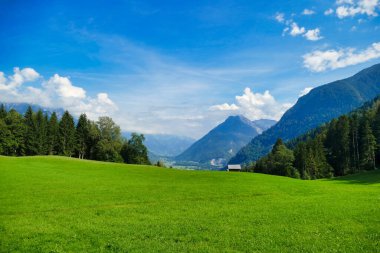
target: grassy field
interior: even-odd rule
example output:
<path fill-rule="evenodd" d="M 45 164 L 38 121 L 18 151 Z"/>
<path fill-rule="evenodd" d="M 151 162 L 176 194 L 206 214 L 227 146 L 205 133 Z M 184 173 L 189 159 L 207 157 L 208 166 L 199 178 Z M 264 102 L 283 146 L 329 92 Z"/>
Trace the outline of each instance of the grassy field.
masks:
<path fill-rule="evenodd" d="M 0 157 L 0 252 L 380 252 L 380 170 L 334 180 L 303 181 L 282 177 L 258 174 L 175 170 L 144 166 L 136 166 L 96 162 L 56 157 L 36 157 L 12 158 Z"/>

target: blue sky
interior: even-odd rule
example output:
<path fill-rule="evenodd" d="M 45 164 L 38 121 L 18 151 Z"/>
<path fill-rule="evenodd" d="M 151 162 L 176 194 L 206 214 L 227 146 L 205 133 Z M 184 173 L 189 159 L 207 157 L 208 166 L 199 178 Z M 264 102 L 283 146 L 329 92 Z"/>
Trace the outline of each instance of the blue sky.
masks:
<path fill-rule="evenodd" d="M 93 118 L 103 114 L 110 115 L 125 130 L 149 133 L 162 133 L 184 135 L 198 138 L 230 115 L 243 114 L 251 119 L 268 118 L 279 119 L 284 111 L 295 103 L 300 94 L 320 85 L 349 76 L 380 61 L 380 28 L 380 4 L 377 0 L 297 1 L 56 1 L 22 1 L 2 0 L 0 7 L 0 100 L 8 102 L 31 102 L 53 107 L 64 107 L 74 113 L 86 112 Z"/>

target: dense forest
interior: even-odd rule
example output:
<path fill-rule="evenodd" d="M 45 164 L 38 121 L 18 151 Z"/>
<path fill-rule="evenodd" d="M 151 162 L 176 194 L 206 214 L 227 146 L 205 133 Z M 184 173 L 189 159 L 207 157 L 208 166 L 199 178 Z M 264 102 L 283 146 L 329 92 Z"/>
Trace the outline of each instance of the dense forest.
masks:
<path fill-rule="evenodd" d="M 139 134 L 133 133 L 129 140 L 122 138 L 120 128 L 110 117 L 100 117 L 96 122 L 89 120 L 85 114 L 81 114 L 76 124 L 72 115 L 67 110 L 59 119 L 54 111 L 49 117 L 49 115 L 41 110 L 34 112 L 30 105 L 23 116 L 14 109 L 7 111 L 4 105 L 0 105 L 0 155 L 14 156 L 53 155 L 57 155 L 102 161 L 119 162 L 123 162 L 133 164 L 150 164 L 147 149 L 144 145 L 144 136 Z"/>
<path fill-rule="evenodd" d="M 278 139 L 271 152 L 246 168 L 249 171 L 254 171 L 263 173 L 279 175 L 305 179 L 314 179 L 351 174 L 366 170 L 373 170 L 380 166 L 380 97 L 356 110 L 348 115 L 343 115 L 304 135 L 285 144 L 281 139 Z"/>

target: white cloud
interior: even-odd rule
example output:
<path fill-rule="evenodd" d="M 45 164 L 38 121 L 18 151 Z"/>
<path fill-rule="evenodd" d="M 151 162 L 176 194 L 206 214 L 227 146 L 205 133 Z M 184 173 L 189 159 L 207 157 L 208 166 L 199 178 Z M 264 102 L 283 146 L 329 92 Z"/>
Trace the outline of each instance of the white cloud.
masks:
<path fill-rule="evenodd" d="M 336 9 L 336 13 L 338 17 L 338 18 L 342 19 L 348 17 L 352 17 L 357 15 L 378 16 L 377 10 L 380 8 L 380 5 L 379 0 L 337 0 L 336 3 L 338 6 Z"/>
<path fill-rule="evenodd" d="M 323 38 L 324 37 L 320 36 L 320 29 L 318 28 L 310 30 L 308 30 L 303 36 L 308 40 L 315 41 L 319 40 Z"/>
<path fill-rule="evenodd" d="M 294 37 L 303 35 L 302 36 L 308 40 L 312 41 L 316 41 L 321 39 L 323 38 L 320 34 L 320 29 L 318 28 L 308 30 L 304 27 L 300 26 L 295 22 L 292 20 L 283 20 L 283 22 L 286 26 L 283 30 L 282 36 L 284 36 L 288 34 Z"/>
<path fill-rule="evenodd" d="M 290 35 L 295 36 L 301 35 L 301 34 L 305 33 L 305 29 L 304 27 L 300 27 L 297 25 L 298 24 L 294 22 L 291 24 Z"/>
<path fill-rule="evenodd" d="M 312 87 L 308 87 L 304 88 L 299 94 L 299 97 L 301 97 L 306 95 L 314 88 Z"/>
<path fill-rule="evenodd" d="M 239 107 L 235 104 L 228 105 L 230 104 L 227 103 L 223 103 L 225 104 L 215 105 L 210 107 L 209 109 L 213 111 L 235 111 L 239 109 Z"/>
<path fill-rule="evenodd" d="M 66 77 L 62 77 L 57 74 L 56 74 L 48 80 L 45 85 L 48 89 L 53 89 L 57 92 L 60 97 L 69 98 L 84 98 L 86 97 L 86 93 L 84 89 L 80 87 L 73 86 L 70 80 Z"/>
<path fill-rule="evenodd" d="M 304 62 L 304 66 L 310 70 L 316 72 L 321 72 L 326 70 L 331 69 L 343 68 L 347 66 L 354 65 L 368 61 L 373 59 L 380 58 L 380 42 L 374 43 L 366 49 L 356 52 L 357 50 L 353 48 L 339 49 L 341 50 L 314 51 L 303 56 Z"/>
<path fill-rule="evenodd" d="M 3 72 L 0 72 L 0 90 L 13 90 L 20 86 L 24 83 L 28 82 L 32 82 L 38 79 L 41 76 L 34 69 L 30 68 L 25 68 L 21 70 L 17 67 L 13 68 L 14 73 L 13 75 L 6 78 Z"/>
<path fill-rule="evenodd" d="M 304 9 L 302 13 L 302 15 L 311 15 L 315 14 L 315 11 L 308 9 Z"/>
<path fill-rule="evenodd" d="M 18 68 L 14 68 L 14 74 L 8 78 L 6 78 L 3 72 L 0 72 L 0 95 L 2 102 L 20 102 L 36 104 L 46 107 L 55 108 L 63 108 L 69 111 L 76 116 L 82 113 L 86 113 L 90 118 L 95 119 L 99 116 L 104 115 L 110 115 L 118 109 L 106 93 L 99 93 L 96 98 L 88 97 L 84 89 L 73 85 L 68 77 L 62 77 L 56 74 L 47 80 L 42 79 L 38 87 L 24 85 L 25 83 L 37 80 L 40 76 L 33 68 L 26 68 L 21 70 Z"/>
<path fill-rule="evenodd" d="M 233 108 L 234 113 L 242 114 L 252 120 L 263 119 L 272 119 L 279 120 L 286 110 L 287 110 L 293 105 L 289 103 L 280 104 L 275 99 L 268 90 L 263 93 L 256 93 L 252 92 L 250 88 L 246 87 L 243 95 L 235 97 L 236 101 L 236 104 L 232 104 L 230 105 L 226 103 L 221 105 L 216 105 L 209 108 L 215 110 L 224 111 Z"/>
<path fill-rule="evenodd" d="M 334 13 L 334 10 L 331 8 L 327 10 L 324 12 L 324 16 L 325 14 L 326 16 L 330 15 Z"/>
<path fill-rule="evenodd" d="M 275 17 L 276 20 L 280 23 L 284 23 L 285 20 L 284 13 L 277 13 Z"/>

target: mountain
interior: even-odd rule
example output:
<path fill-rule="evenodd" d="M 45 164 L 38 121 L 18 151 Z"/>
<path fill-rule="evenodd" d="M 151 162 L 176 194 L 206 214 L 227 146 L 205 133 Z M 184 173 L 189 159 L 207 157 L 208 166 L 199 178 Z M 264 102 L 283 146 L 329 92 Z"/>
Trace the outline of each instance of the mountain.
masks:
<path fill-rule="evenodd" d="M 364 102 L 374 99 L 380 92 L 380 63 L 368 68 L 363 70 L 353 76 L 346 79 L 336 81 L 316 88 L 312 90 L 306 95 L 298 99 L 297 103 L 285 113 L 279 122 L 262 134 L 251 140 L 251 142 L 241 149 L 230 161 L 230 163 L 248 163 L 255 160 L 268 153 L 278 137 L 286 141 L 292 139 L 314 128 L 354 109 L 360 107 Z"/>
<path fill-rule="evenodd" d="M 39 105 L 26 103 L 2 103 L 0 100 L 0 104 L 4 104 L 6 110 L 8 111 L 12 109 L 16 110 L 17 112 L 24 115 L 30 105 L 35 112 L 38 111 L 40 109 L 45 113 L 50 116 L 53 112 L 56 112 L 58 118 L 59 118 L 63 115 L 64 111 L 63 109 L 51 108 L 44 107 Z"/>
<path fill-rule="evenodd" d="M 164 134 L 144 134 L 145 138 L 145 142 L 144 143 L 150 152 L 154 154 L 151 155 L 154 156 L 163 157 L 161 156 L 172 157 L 178 155 L 188 148 L 192 144 L 196 141 L 191 138 L 183 136 L 170 135 Z M 130 132 L 123 132 L 123 136 L 130 139 Z"/>
<path fill-rule="evenodd" d="M 223 167 L 226 163 L 238 150 L 249 142 L 253 138 L 275 123 L 275 121 L 269 120 L 265 120 L 253 121 L 253 122 L 242 116 L 230 116 L 222 123 L 216 127 L 203 137 L 192 145 L 185 151 L 174 159 L 179 162 L 194 162 L 219 167 Z"/>

